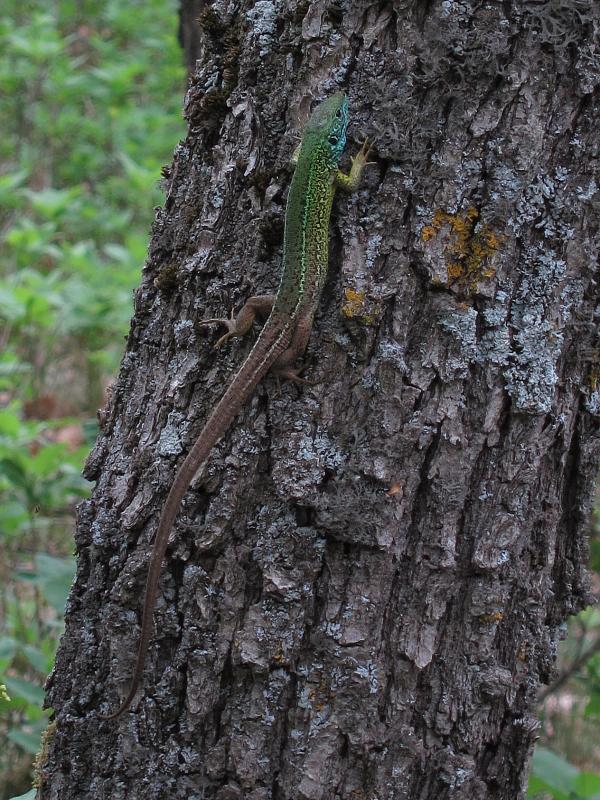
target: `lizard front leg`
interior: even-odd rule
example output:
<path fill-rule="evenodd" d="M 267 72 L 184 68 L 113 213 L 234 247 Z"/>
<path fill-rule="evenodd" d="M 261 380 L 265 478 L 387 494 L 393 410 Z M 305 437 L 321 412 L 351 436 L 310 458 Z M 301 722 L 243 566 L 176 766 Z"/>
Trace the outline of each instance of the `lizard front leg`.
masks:
<path fill-rule="evenodd" d="M 250 329 L 255 319 L 256 315 L 267 317 L 271 312 L 275 299 L 275 295 L 260 295 L 250 297 L 235 317 L 232 310 L 230 319 L 218 318 L 205 319 L 199 322 L 199 325 L 220 324 L 227 326 L 228 332 L 218 339 L 215 345 L 215 350 L 232 337 L 240 337 L 246 334 Z"/>
<path fill-rule="evenodd" d="M 363 172 L 366 166 L 376 163 L 367 161 L 373 145 L 366 138 L 363 144 L 357 155 L 351 158 L 352 163 L 349 175 L 347 175 L 338 169 L 334 177 L 335 186 L 347 192 L 352 192 L 356 191 L 361 181 Z"/>

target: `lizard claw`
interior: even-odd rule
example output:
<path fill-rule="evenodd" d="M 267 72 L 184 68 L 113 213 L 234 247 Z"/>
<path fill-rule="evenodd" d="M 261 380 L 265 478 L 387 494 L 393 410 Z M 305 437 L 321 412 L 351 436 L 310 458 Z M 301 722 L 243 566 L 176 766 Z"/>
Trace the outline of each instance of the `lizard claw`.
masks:
<path fill-rule="evenodd" d="M 237 327 L 233 308 L 232 307 L 229 319 L 223 318 L 212 318 L 199 321 L 197 325 L 202 326 L 213 324 L 225 325 L 229 331 L 219 338 L 215 344 L 213 349 L 219 349 L 228 339 L 237 335 Z"/>
<path fill-rule="evenodd" d="M 301 377 L 301 373 L 305 368 L 304 364 L 298 368 L 286 367 L 279 369 L 273 370 L 278 384 L 278 388 L 280 391 L 280 379 L 287 380 L 301 385 L 314 386 L 318 385 L 319 381 L 312 381 Z"/>
<path fill-rule="evenodd" d="M 377 163 L 372 161 L 368 161 L 368 157 L 373 152 L 374 142 L 369 140 L 368 137 L 365 137 L 360 149 L 355 156 L 351 157 L 351 161 L 353 162 L 358 159 L 358 160 L 362 161 L 364 166 L 374 165 Z"/>

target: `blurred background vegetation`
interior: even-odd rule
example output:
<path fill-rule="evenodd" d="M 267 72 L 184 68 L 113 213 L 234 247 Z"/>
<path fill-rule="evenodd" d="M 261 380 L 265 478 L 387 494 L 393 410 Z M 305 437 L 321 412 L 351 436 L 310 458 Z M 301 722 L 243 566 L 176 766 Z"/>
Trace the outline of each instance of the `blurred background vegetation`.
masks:
<path fill-rule="evenodd" d="M 186 81 L 177 35 L 177 0 L 140 0 L 133 2 L 82 0 L 3 0 L 0 16 L 0 116 L 2 120 L 0 152 L 0 679 L 10 700 L 0 696 L 0 800 L 24 793 L 31 787 L 32 763 L 50 712 L 42 710 L 44 680 L 51 668 L 61 631 L 64 606 L 74 570 L 73 533 L 75 503 L 90 491 L 79 472 L 96 434 L 96 410 L 104 404 L 104 393 L 118 366 L 132 308 L 132 296 L 146 253 L 154 206 L 161 204 L 160 171 L 185 131 L 181 110 Z"/>
<path fill-rule="evenodd" d="M 154 206 L 161 204 L 160 170 L 185 132 L 181 111 L 185 77 L 177 35 L 177 0 L 96 1 L 92 0 L 4 0 L 0 14 L 0 111 L 3 134 L 0 138 L 0 707 L 0 800 L 19 795 L 30 799 L 33 762 L 51 711 L 42 709 L 44 679 L 50 670 L 62 628 L 62 616 L 74 569 L 72 530 L 76 503 L 90 491 L 79 472 L 96 435 L 96 412 L 117 369 L 132 309 L 132 297 L 146 253 Z M 541 745 L 536 749 L 529 795 L 567 800 L 600 796 L 600 674 L 600 613 L 591 607 L 574 619 L 560 655 L 561 679 L 546 689 L 541 711 Z M 600 568 L 600 545 L 592 541 L 592 569 Z M 593 574 L 596 594 L 600 594 L 598 576 Z"/>

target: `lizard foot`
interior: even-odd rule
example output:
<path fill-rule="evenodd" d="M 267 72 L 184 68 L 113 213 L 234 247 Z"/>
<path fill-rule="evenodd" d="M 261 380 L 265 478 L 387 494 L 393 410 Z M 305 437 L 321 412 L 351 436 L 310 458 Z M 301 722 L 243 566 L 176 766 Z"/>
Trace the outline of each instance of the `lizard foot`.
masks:
<path fill-rule="evenodd" d="M 230 313 L 230 317 L 228 319 L 222 318 L 212 318 L 199 321 L 197 325 L 202 326 L 216 324 L 227 326 L 228 332 L 219 338 L 215 344 L 213 349 L 218 349 L 228 340 L 233 337 L 241 335 L 238 331 L 236 319 L 233 308 Z"/>
<path fill-rule="evenodd" d="M 272 370 L 277 380 L 278 388 L 280 391 L 281 387 L 281 380 L 286 381 L 290 381 L 297 384 L 310 386 L 314 386 L 318 385 L 319 381 L 312 381 L 301 377 L 301 372 L 305 369 L 305 365 L 298 368 L 284 367 L 284 368 Z"/>
<path fill-rule="evenodd" d="M 370 141 L 366 136 L 360 149 L 356 155 L 351 157 L 352 165 L 357 160 L 362 167 L 370 165 L 374 165 L 378 162 L 369 161 L 368 159 L 374 147 L 374 142 Z"/>

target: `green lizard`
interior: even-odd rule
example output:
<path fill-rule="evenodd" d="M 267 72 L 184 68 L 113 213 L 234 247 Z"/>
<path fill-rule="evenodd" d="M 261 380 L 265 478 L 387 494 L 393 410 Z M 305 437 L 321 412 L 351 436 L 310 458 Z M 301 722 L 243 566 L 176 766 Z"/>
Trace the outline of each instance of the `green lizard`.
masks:
<path fill-rule="evenodd" d="M 133 699 L 141 680 L 152 631 L 152 622 L 160 574 L 170 532 L 184 496 L 195 475 L 215 444 L 225 433 L 262 378 L 270 371 L 283 378 L 307 384 L 294 365 L 305 351 L 327 272 L 329 219 L 336 187 L 352 192 L 358 187 L 364 169 L 369 163 L 370 144 L 366 140 L 353 160 L 348 176 L 338 169 L 338 163 L 345 146 L 348 120 L 348 100 L 344 94 L 338 93 L 321 103 L 311 115 L 294 158 L 296 165 L 286 205 L 282 278 L 276 295 L 252 296 L 234 318 L 204 320 L 201 324 L 224 324 L 228 332 L 217 341 L 216 348 L 230 338 L 244 335 L 251 327 L 256 315 L 269 316 L 254 346 L 214 409 L 192 448 L 180 466 L 168 495 L 157 530 L 147 578 L 137 658 L 129 692 L 117 710 L 102 719 L 115 719 L 127 710 Z"/>

